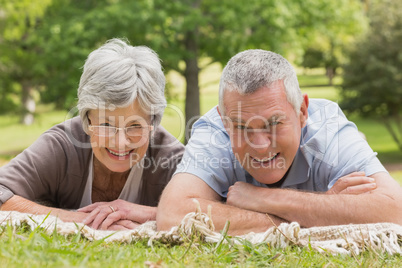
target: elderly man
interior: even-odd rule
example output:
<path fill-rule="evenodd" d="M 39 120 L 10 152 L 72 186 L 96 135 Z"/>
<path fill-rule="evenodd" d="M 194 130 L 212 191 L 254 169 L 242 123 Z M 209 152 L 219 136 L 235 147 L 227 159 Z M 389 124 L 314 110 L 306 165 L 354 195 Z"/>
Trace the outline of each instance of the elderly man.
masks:
<path fill-rule="evenodd" d="M 192 199 L 197 199 L 205 212 L 208 205 L 212 205 L 212 217 L 216 227 L 222 229 L 226 221 L 230 221 L 230 234 L 263 231 L 276 223 L 297 221 L 303 227 L 356 223 L 391 222 L 402 224 L 402 191 L 400 186 L 388 173 L 352 122 L 348 121 L 336 103 L 320 99 L 310 99 L 301 93 L 294 69 L 283 57 L 272 52 L 261 50 L 248 50 L 235 55 L 223 70 L 219 91 L 219 106 L 212 109 L 194 124 L 191 138 L 186 148 L 182 161 L 161 197 L 157 213 L 157 227 L 163 230 L 179 223 L 183 216 L 195 209 Z"/>

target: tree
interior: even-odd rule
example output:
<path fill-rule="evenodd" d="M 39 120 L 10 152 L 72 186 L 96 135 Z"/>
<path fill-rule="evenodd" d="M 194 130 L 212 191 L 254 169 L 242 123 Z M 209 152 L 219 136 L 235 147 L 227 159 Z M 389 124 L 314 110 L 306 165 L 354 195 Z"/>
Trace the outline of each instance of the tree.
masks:
<path fill-rule="evenodd" d="M 329 85 L 332 85 L 337 70 L 346 59 L 344 50 L 350 45 L 362 34 L 366 31 L 367 20 L 364 11 L 364 6 L 360 0 L 351 1 L 349 0 L 341 0 L 337 1 L 314 1 L 309 4 L 310 8 L 302 15 L 317 19 L 319 23 L 314 24 L 314 30 L 307 34 L 308 36 L 301 65 L 307 68 L 311 68 L 324 67 L 329 81 Z"/>
<path fill-rule="evenodd" d="M 34 32 L 38 35 L 37 50 L 41 60 L 35 67 L 42 71 L 36 76 L 42 85 L 41 95 L 42 101 L 56 103 L 59 108 L 71 108 L 76 100 L 76 90 L 81 70 L 80 69 L 88 53 L 109 39 L 115 37 L 126 37 L 134 45 L 147 45 L 156 51 L 162 60 L 165 71 L 175 70 L 186 79 L 186 115 L 187 129 L 190 129 L 192 122 L 200 116 L 198 76 L 201 70 L 211 63 L 218 62 L 224 65 L 230 57 L 243 50 L 251 48 L 259 48 L 273 51 L 295 59 L 301 56 L 304 48 L 318 30 L 322 31 L 321 24 L 335 24 L 331 19 L 338 10 L 338 6 L 329 0 L 285 0 L 281 1 L 271 0 L 178 0 L 174 1 L 156 0 L 90 0 L 86 1 L 74 0 L 58 0 L 51 3 L 47 8 L 43 19 Z M 200 58 L 210 60 L 207 64 L 200 66 Z"/>
<path fill-rule="evenodd" d="M 294 30 L 298 20 L 289 10 L 297 10 L 300 3 L 289 0 L 280 2 L 269 0 L 234 1 L 228 0 L 187 0 L 169 1 L 159 0 L 147 1 L 143 0 L 135 1 L 124 0 L 108 1 L 91 1 L 63 0 L 62 4 L 54 5 L 48 10 L 46 24 L 43 28 L 43 33 L 46 37 L 45 55 L 53 60 L 46 68 L 50 75 L 42 95 L 44 101 L 56 99 L 62 103 L 73 96 L 72 77 L 78 81 L 77 73 L 70 71 L 79 69 L 76 63 L 84 61 L 81 54 L 85 54 L 111 37 L 127 37 L 135 45 L 147 45 L 156 51 L 162 59 L 165 71 L 175 70 L 186 79 L 186 102 L 185 107 L 187 131 L 200 114 L 199 95 L 199 72 L 207 65 L 199 66 L 199 58 L 208 58 L 210 63 L 218 62 L 225 64 L 230 57 L 242 50 L 255 47 L 275 50 L 280 53 L 296 47 L 297 34 Z M 75 67 L 68 70 L 63 64 L 66 60 Z M 60 47 L 66 49 L 60 52 Z"/>
<path fill-rule="evenodd" d="M 99 0 L 95 1 L 63 0 L 54 1 L 50 0 L 18 0 L 14 1 L 0 0 L 0 27 L 2 39 L 0 39 L 0 71 L 0 103 L 3 104 L 1 110 L 7 111 L 6 107 L 12 108 L 16 106 L 15 102 L 11 101 L 10 95 L 14 94 L 22 96 L 20 103 L 34 105 L 32 94 L 35 90 L 40 92 L 41 102 L 56 104 L 56 108 L 63 109 L 71 109 L 76 103 L 76 95 L 79 78 L 82 72 L 81 68 L 88 54 L 107 40 L 114 37 L 123 37 L 129 35 L 135 40 L 144 33 L 141 29 L 143 19 L 138 11 L 144 9 L 135 1 L 117 1 Z M 22 105 L 23 118 L 27 118 L 27 105 Z M 28 115 L 32 120 L 32 111 Z M 137 1 L 142 4 L 148 1 Z M 136 32 L 140 34 L 131 34 Z"/>
<path fill-rule="evenodd" d="M 310 17 L 304 17 L 300 15 L 310 9 L 308 2 L 315 2 L 311 0 L 300 1 L 288 0 L 279 1 L 269 0 L 240 0 L 236 1 L 226 0 L 217 1 L 213 0 L 184 0 L 176 1 L 154 0 L 153 5 L 154 12 L 149 15 L 151 19 L 146 23 L 150 28 L 146 40 L 150 46 L 158 51 L 164 61 L 164 66 L 169 70 L 173 69 L 184 76 L 186 80 L 186 131 L 190 130 L 192 123 L 200 116 L 198 75 L 203 66 L 199 66 L 199 58 L 209 58 L 210 63 L 218 62 L 224 65 L 230 57 L 243 50 L 251 48 L 258 48 L 270 50 L 283 54 L 290 52 L 297 56 L 297 52 L 302 50 L 302 41 L 305 37 L 302 33 L 310 32 L 317 22 L 314 18 L 315 14 Z M 332 1 L 322 0 L 323 4 Z M 190 137 L 187 132 L 186 138 Z M 327 12 L 334 12 L 332 9 Z M 184 60 L 184 65 L 180 64 Z"/>
<path fill-rule="evenodd" d="M 14 108 L 13 101 L 8 98 L 10 93 L 16 88 L 21 91 L 21 121 L 25 124 L 31 124 L 33 121 L 33 114 L 35 110 L 35 102 L 33 96 L 33 91 L 40 86 L 40 82 L 36 79 L 41 71 L 38 42 L 38 38 L 34 33 L 38 26 L 41 22 L 46 9 L 52 0 L 20 0 L 12 2 L 0 0 L 0 12 L 3 16 L 0 16 L 0 32 L 2 37 L 0 41 L 0 49 L 2 53 L 0 57 L 0 75 L 3 94 L 1 97 L 0 102 L 9 108 Z"/>
<path fill-rule="evenodd" d="M 45 41 L 43 45 L 43 60 L 46 70 L 42 79 L 46 89 L 41 91 L 42 102 L 55 103 L 57 108 L 71 109 L 76 103 L 78 85 L 84 62 L 90 52 L 97 48 L 109 39 L 116 37 L 122 38 L 126 37 L 131 40 L 133 45 L 144 45 L 144 37 L 146 33 L 145 20 L 146 13 L 152 12 L 147 6 L 147 1 L 114 1 L 102 0 L 92 1 L 70 0 L 57 0 L 49 7 L 46 14 L 46 20 L 37 32 Z"/>
<path fill-rule="evenodd" d="M 372 3 L 369 11 L 370 25 L 370 29 L 367 35 L 356 47 L 350 54 L 350 61 L 344 68 L 341 105 L 347 112 L 354 112 L 365 117 L 371 117 L 379 119 L 385 126 L 402 152 L 402 77 L 401 73 L 402 67 L 402 53 L 401 49 L 402 39 L 402 2 L 398 0 L 385 0 L 377 3 Z"/>

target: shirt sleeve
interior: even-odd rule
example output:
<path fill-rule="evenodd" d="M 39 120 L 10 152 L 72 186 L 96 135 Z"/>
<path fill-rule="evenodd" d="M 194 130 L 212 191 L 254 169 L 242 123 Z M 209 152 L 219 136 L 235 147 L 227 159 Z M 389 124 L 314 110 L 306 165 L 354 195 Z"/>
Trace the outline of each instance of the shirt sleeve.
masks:
<path fill-rule="evenodd" d="M 197 176 L 210 186 L 216 192 L 223 197 L 226 197 L 229 186 L 233 184 L 236 178 L 236 171 L 234 167 L 236 160 L 233 155 L 230 142 L 229 137 L 225 130 L 221 128 L 202 120 L 198 120 L 194 125 L 192 135 L 187 145 L 181 162 L 178 166 L 175 174 L 182 173 L 188 173 Z"/>
<path fill-rule="evenodd" d="M 13 159 L 6 165 L 0 168 L 0 206 L 14 195 L 18 195 L 33 201 L 40 199 L 56 202 L 55 198 L 56 194 L 56 189 L 62 174 L 65 174 L 66 160 L 66 154 L 57 132 L 48 131 L 43 134 L 28 148 Z"/>
<path fill-rule="evenodd" d="M 342 177 L 353 172 L 362 171 L 368 176 L 378 172 L 386 172 L 386 170 L 380 162 L 377 157 L 367 142 L 359 133 L 355 124 L 347 119 L 337 104 L 332 102 L 327 102 L 320 110 L 320 116 L 321 120 L 314 120 L 318 125 L 317 132 L 311 140 L 314 148 L 314 158 L 312 162 L 312 168 L 315 175 L 316 183 L 322 184 L 325 188 L 330 189 L 340 177 Z"/>
<path fill-rule="evenodd" d="M 362 138 L 354 124 L 346 124 L 339 132 L 331 144 L 331 148 L 329 151 L 328 157 L 332 158 L 332 162 L 333 164 L 329 170 L 328 190 L 332 187 L 338 179 L 353 172 L 364 171 L 366 176 L 370 176 L 378 172 L 387 172 L 386 170 L 377 157 L 377 153 L 372 150 L 367 141 Z M 340 152 L 337 154 L 333 152 Z"/>

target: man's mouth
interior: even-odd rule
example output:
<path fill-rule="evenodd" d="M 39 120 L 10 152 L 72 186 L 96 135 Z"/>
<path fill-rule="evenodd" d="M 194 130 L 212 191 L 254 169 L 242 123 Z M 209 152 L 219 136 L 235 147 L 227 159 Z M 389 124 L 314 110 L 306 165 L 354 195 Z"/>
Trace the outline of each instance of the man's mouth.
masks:
<path fill-rule="evenodd" d="M 269 162 L 273 160 L 278 157 L 279 153 L 278 153 L 274 154 L 274 155 L 270 157 L 266 157 L 261 159 L 256 159 L 258 158 L 251 157 L 253 161 L 255 161 L 259 163 L 263 163 L 264 164 Z"/>

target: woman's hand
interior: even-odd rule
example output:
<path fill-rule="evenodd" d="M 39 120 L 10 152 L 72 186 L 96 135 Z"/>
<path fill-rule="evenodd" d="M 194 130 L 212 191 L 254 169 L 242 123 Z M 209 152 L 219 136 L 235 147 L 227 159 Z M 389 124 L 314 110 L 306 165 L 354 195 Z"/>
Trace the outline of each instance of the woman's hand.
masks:
<path fill-rule="evenodd" d="M 82 208 L 77 211 L 80 212 L 90 213 L 83 222 L 85 224 L 95 229 L 110 230 L 118 230 L 133 229 L 144 222 L 156 219 L 156 207 L 152 207 L 135 204 L 120 199 L 109 202 L 98 202 Z"/>
<path fill-rule="evenodd" d="M 368 193 L 377 188 L 375 181 L 375 179 L 370 177 L 366 177 L 364 172 L 354 172 L 338 179 L 331 189 L 329 189 L 325 194 L 357 194 Z"/>

